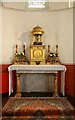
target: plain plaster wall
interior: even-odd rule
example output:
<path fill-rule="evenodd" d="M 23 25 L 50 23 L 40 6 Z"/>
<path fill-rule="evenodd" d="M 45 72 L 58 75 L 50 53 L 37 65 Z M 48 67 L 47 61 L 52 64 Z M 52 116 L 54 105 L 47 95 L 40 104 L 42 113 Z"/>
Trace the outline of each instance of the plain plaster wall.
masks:
<path fill-rule="evenodd" d="M 0 63 L 2 63 L 2 8 L 0 4 Z"/>
<path fill-rule="evenodd" d="M 22 50 L 22 44 L 25 43 L 26 43 L 27 50 L 27 54 L 29 57 L 29 51 L 28 47 L 30 43 L 31 39 L 32 41 L 32 36 L 31 32 L 34 26 L 35 27 L 37 25 L 41 26 L 45 32 L 43 36 L 43 44 L 46 44 L 46 50 L 49 43 L 51 47 L 51 51 L 54 51 L 55 49 L 56 44 L 58 44 L 59 48 L 59 56 L 62 63 L 68 64 L 73 63 L 73 10 L 72 8 L 54 12 L 46 11 L 39 11 L 29 12 L 24 11 L 16 10 L 7 9 L 3 8 L 2 19 L 3 17 L 2 27 L 3 25 L 3 39 L 2 44 L 3 42 L 2 51 L 2 63 L 4 64 L 8 64 L 12 62 L 15 49 L 15 45 L 17 44 L 19 45 L 19 49 Z"/>

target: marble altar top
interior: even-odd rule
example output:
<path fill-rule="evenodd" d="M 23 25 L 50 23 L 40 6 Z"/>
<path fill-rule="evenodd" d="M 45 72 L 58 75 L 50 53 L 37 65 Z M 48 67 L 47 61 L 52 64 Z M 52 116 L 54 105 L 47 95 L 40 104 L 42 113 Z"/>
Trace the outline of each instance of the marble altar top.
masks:
<path fill-rule="evenodd" d="M 59 71 L 66 71 L 66 67 L 63 65 L 25 65 L 15 64 L 17 65 L 13 64 L 15 65 L 11 65 L 8 67 L 8 71 L 17 70 L 46 70 L 44 71 L 49 70 L 51 70 L 54 71 L 52 70 L 56 71 L 54 70 Z"/>

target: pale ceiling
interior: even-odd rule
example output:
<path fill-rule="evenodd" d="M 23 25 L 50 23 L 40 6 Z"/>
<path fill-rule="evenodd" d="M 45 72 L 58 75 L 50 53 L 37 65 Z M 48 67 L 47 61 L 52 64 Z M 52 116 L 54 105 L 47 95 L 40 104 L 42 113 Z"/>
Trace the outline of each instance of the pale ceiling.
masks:
<path fill-rule="evenodd" d="M 9 8 L 16 9 L 25 10 L 29 10 L 27 7 L 27 3 L 25 2 L 3 2 L 2 4 L 4 8 Z M 47 1 L 47 3 L 48 5 L 47 10 L 56 10 L 69 8 L 69 2 L 49 2 L 49 5 Z M 73 7 L 73 3 L 71 1 L 70 4 L 70 8 Z"/>

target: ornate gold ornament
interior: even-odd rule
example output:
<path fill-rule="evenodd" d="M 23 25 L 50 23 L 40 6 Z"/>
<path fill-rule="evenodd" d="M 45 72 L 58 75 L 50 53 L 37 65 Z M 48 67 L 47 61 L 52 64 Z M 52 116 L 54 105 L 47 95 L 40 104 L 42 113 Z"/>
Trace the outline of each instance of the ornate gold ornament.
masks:
<path fill-rule="evenodd" d="M 60 62 L 58 54 L 58 45 L 56 45 L 56 51 L 55 52 L 51 52 L 50 49 L 50 45 L 48 45 L 48 53 L 46 63 L 49 64 L 60 64 Z"/>
<path fill-rule="evenodd" d="M 34 57 L 37 58 L 37 59 L 42 57 L 43 53 L 41 49 L 36 49 L 33 54 L 34 54 Z"/>
<path fill-rule="evenodd" d="M 14 58 L 13 63 L 16 64 L 27 64 L 26 58 L 25 45 L 23 45 L 23 51 L 19 52 L 18 49 L 18 45 L 16 45 L 15 55 Z"/>
<path fill-rule="evenodd" d="M 31 54 L 30 59 L 30 64 L 45 64 L 45 45 L 42 45 L 42 36 L 44 32 L 42 28 L 41 27 L 37 25 L 37 26 L 33 28 L 32 33 L 33 37 L 32 44 L 30 47 Z"/>
<path fill-rule="evenodd" d="M 27 46 L 23 45 L 23 51 L 19 52 L 18 47 L 18 45 L 16 45 L 15 55 L 14 58 L 13 63 L 16 64 L 27 64 L 36 65 L 40 65 L 43 64 L 41 65 L 46 64 L 60 64 L 60 62 L 58 54 L 58 45 L 56 45 L 56 51 L 55 52 L 51 52 L 50 47 L 50 45 L 48 45 L 48 51 L 46 55 L 45 50 L 45 45 L 43 45 L 42 41 L 42 37 L 44 33 L 43 29 L 39 26 L 37 24 L 37 26 L 33 28 L 31 32 L 32 34 L 32 42 L 30 46 L 30 58 L 29 62 L 27 62 L 26 53 L 26 47 Z"/>

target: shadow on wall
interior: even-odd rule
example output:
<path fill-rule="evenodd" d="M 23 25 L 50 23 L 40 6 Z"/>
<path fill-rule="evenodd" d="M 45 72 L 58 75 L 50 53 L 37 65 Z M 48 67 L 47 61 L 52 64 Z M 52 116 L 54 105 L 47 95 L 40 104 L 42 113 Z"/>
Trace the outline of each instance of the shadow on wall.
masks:
<path fill-rule="evenodd" d="M 18 46 L 18 52 L 24 51 L 23 50 L 23 45 L 27 46 L 26 47 L 26 56 L 29 61 L 30 57 L 30 52 L 29 48 L 30 50 L 30 45 L 32 40 L 32 36 L 31 31 L 28 30 L 28 31 L 22 33 L 15 42 L 15 46 L 14 44 L 13 46 L 12 50 L 13 48 L 12 53 L 12 57 L 10 58 L 12 62 L 12 60 L 13 60 L 16 48 L 16 43 Z M 14 54 L 13 55 L 13 53 L 14 53 Z"/>
<path fill-rule="evenodd" d="M 31 42 L 32 38 L 31 30 L 30 32 L 29 30 L 21 34 L 19 38 L 17 39 L 23 44 L 25 43 L 28 44 Z"/>
<path fill-rule="evenodd" d="M 23 45 L 27 46 L 26 47 L 26 56 L 29 61 L 30 57 L 30 45 L 32 40 L 32 36 L 31 31 L 30 32 L 29 30 L 21 34 L 21 36 L 17 39 L 20 41 L 21 45 L 21 52 L 23 48 Z"/>

